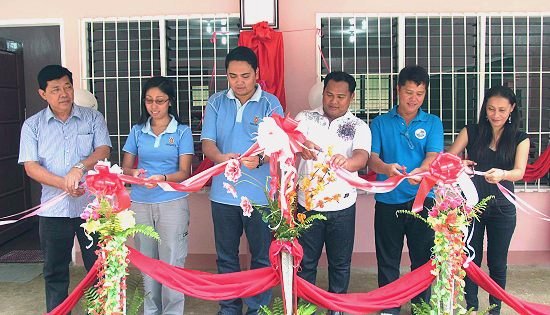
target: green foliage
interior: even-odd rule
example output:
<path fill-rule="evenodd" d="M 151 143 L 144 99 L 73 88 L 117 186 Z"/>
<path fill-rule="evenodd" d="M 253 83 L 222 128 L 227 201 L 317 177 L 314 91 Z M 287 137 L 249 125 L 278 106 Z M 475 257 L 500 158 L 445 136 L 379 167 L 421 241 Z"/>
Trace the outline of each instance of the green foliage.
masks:
<path fill-rule="evenodd" d="M 273 300 L 272 307 L 270 308 L 267 306 L 261 306 L 258 312 L 258 315 L 284 315 L 284 307 L 283 300 L 278 297 Z M 317 309 L 317 306 L 303 300 L 300 300 L 297 307 L 297 315 L 310 315 L 314 314 Z"/>
<path fill-rule="evenodd" d="M 159 241 L 160 243 L 160 238 L 158 234 L 152 226 L 140 224 L 136 224 L 134 227 L 124 230 L 121 234 L 122 236 L 127 237 L 133 236 L 138 233 L 140 233 L 144 235 L 152 238 Z"/>
<path fill-rule="evenodd" d="M 82 301 L 82 305 L 84 309 L 91 309 L 93 308 L 95 303 L 99 298 L 99 294 L 94 286 L 90 286 L 84 293 L 83 299 Z"/>
<path fill-rule="evenodd" d="M 402 214 L 410 215 L 411 216 L 422 221 L 427 224 L 428 224 L 428 221 L 420 215 L 418 213 L 408 210 L 399 210 L 395 213 L 397 213 L 397 215 Z"/>
<path fill-rule="evenodd" d="M 437 314 L 445 315 L 449 315 L 452 313 L 445 312 L 436 308 L 431 302 L 429 303 L 423 301 L 419 304 L 413 303 L 411 306 L 412 314 L 417 315 L 439 315 Z M 492 305 L 485 310 L 481 311 L 477 311 L 477 315 L 488 315 L 490 311 L 494 309 L 497 305 Z M 463 310 L 459 312 L 454 312 L 457 314 L 471 315 L 474 311 L 473 307 L 468 310 Z"/>

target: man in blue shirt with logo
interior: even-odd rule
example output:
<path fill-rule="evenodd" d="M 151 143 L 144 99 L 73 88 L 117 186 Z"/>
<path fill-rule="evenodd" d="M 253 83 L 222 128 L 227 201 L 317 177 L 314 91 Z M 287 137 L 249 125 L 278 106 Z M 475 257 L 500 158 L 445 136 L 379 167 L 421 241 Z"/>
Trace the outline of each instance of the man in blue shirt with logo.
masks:
<path fill-rule="evenodd" d="M 72 73 L 67 69 L 58 65 L 48 65 L 38 73 L 39 93 L 49 106 L 27 119 L 22 126 L 20 144 L 19 163 L 23 165 L 28 176 L 42 184 L 41 202 L 43 203 L 64 192 L 70 194 L 50 208 L 43 210 L 39 215 L 39 233 L 41 246 L 45 259 L 43 269 L 45 285 L 47 312 L 51 311 L 67 298 L 69 282 L 69 264 L 72 258 L 72 250 L 75 234 L 79 242 L 85 267 L 88 271 L 96 261 L 95 246 L 88 247 L 90 242 L 85 235 L 81 225 L 84 221 L 80 216 L 87 204 L 91 201 L 91 196 L 78 184 L 84 176 L 98 161 L 109 157 L 111 142 L 104 117 L 96 110 L 73 105 L 74 95 Z"/>
<path fill-rule="evenodd" d="M 429 75 L 421 66 L 407 66 L 400 71 L 397 90 L 400 102 L 389 112 L 375 118 L 370 124 L 372 135 L 372 153 L 367 165 L 378 174 L 377 180 L 381 181 L 393 176 L 405 173 L 413 174 L 428 170 L 431 163 L 443 149 L 443 126 L 439 117 L 425 112 L 420 108 L 425 98 L 429 84 Z M 378 269 L 378 283 L 381 287 L 399 278 L 400 274 L 399 270 L 403 245 L 403 237 L 406 236 L 412 270 L 421 266 L 429 260 L 433 243 L 433 231 L 422 221 L 410 216 L 396 215 L 396 210 L 411 210 L 413 202 L 417 193 L 419 180 L 413 179 L 403 182 L 393 191 L 386 193 L 376 193 L 375 198 L 375 240 Z M 427 218 L 427 210 L 434 204 L 433 193 L 430 193 L 424 204 L 424 209 L 420 214 Z M 423 300 L 429 303 L 430 295 L 429 288 L 411 301 L 418 304 Z M 400 307 L 385 310 L 380 314 L 399 314 Z"/>
<path fill-rule="evenodd" d="M 256 82 L 258 78 L 258 62 L 255 53 L 247 47 L 240 46 L 230 51 L 226 57 L 225 64 L 230 89 L 219 92 L 210 97 L 206 107 L 201 137 L 203 154 L 215 163 L 220 163 L 237 157 L 248 149 L 255 141 L 259 124 L 263 118 L 275 114 L 284 115 L 278 99 L 273 95 L 262 90 Z M 241 159 L 246 180 L 238 184 L 236 198 L 229 194 L 223 186 L 225 181 L 224 173 L 213 178 L 210 196 L 214 228 L 218 273 L 240 272 L 239 253 L 240 238 L 244 230 L 247 237 L 251 254 L 251 269 L 270 266 L 268 252 L 272 237 L 271 232 L 259 212 L 253 211 L 250 217 L 244 216 L 240 206 L 241 196 L 247 196 L 254 205 L 268 205 L 264 190 L 269 172 L 268 157 L 257 155 Z M 248 306 L 247 314 L 256 314 L 260 306 L 269 304 L 271 297 L 271 290 L 243 300 Z M 220 301 L 219 315 L 242 314 L 242 299 Z"/>

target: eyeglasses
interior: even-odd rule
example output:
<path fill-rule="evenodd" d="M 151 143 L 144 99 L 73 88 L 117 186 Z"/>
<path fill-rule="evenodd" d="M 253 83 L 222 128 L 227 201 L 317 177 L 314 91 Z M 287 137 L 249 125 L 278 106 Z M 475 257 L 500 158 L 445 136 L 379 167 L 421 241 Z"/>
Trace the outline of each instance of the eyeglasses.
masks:
<path fill-rule="evenodd" d="M 162 105 L 166 103 L 169 99 L 153 99 L 145 98 L 144 100 L 145 104 L 152 104 L 154 103 L 158 105 Z"/>
<path fill-rule="evenodd" d="M 411 139 L 409 135 L 408 130 L 403 131 L 399 132 L 406 138 L 407 142 L 408 145 L 411 150 L 414 150 L 415 147 L 414 144 Z"/>

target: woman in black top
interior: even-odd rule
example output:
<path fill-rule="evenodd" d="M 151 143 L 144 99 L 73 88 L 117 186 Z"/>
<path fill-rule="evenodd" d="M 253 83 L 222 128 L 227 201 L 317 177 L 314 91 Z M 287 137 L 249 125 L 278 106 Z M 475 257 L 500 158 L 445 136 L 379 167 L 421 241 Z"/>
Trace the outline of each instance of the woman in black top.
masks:
<path fill-rule="evenodd" d="M 510 88 L 502 86 L 495 86 L 487 91 L 483 101 L 478 124 L 469 125 L 462 129 L 449 151 L 454 154 L 460 154 L 467 148 L 468 160 L 463 161 L 468 166 L 476 165 L 476 170 L 485 172 L 485 176 L 474 176 L 473 180 L 479 195 L 480 199 L 491 195 L 495 196 L 481 215 L 479 222 L 474 220 L 470 228 L 474 230 L 470 244 L 475 250 L 475 262 L 479 267 L 482 261 L 483 253 L 483 241 L 485 230 L 487 231 L 487 264 L 489 269 L 490 277 L 503 288 L 505 288 L 508 250 L 516 224 L 516 207 L 506 199 L 495 184 L 499 183 L 513 192 L 513 182 L 523 178 L 528 158 L 529 142 L 526 133 L 519 131 L 520 117 L 516 102 L 516 96 Z M 477 295 L 478 291 L 477 285 L 467 278 L 465 288 L 467 308 L 477 310 L 479 306 Z M 500 314 L 501 301 L 490 295 L 489 302 L 497 306 L 489 314 Z"/>

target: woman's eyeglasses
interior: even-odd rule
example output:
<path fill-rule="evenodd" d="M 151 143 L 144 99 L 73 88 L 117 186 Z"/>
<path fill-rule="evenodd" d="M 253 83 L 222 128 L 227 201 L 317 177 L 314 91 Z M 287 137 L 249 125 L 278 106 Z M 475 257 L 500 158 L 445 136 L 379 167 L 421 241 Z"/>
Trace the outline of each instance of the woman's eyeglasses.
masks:
<path fill-rule="evenodd" d="M 162 105 L 166 103 L 169 99 L 168 98 L 164 99 L 151 99 L 145 98 L 147 99 L 144 99 L 145 104 L 149 104 L 149 105 L 154 103 L 158 105 Z"/>

